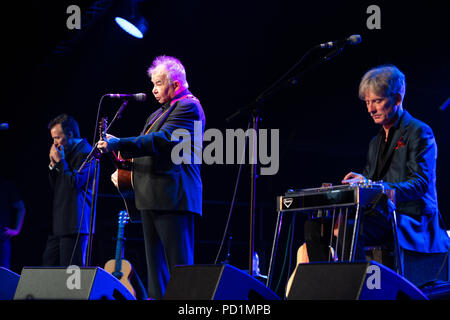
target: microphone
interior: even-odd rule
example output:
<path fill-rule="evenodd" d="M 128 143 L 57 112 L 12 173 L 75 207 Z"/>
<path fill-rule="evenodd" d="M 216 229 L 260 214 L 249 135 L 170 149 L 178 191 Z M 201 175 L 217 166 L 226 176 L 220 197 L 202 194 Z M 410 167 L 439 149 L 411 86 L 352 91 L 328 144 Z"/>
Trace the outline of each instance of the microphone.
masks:
<path fill-rule="evenodd" d="M 139 101 L 146 101 L 147 95 L 144 93 L 137 93 L 135 94 L 106 94 L 109 98 L 116 99 L 132 100 Z"/>
<path fill-rule="evenodd" d="M 318 45 L 318 47 L 323 48 L 331 48 L 342 45 L 343 46 L 348 44 L 353 45 L 359 44 L 361 41 L 361 36 L 357 34 L 353 35 L 352 35 L 345 39 L 341 40 L 337 40 L 324 43 Z"/>
<path fill-rule="evenodd" d="M 9 124 L 7 123 L 0 123 L 0 131 L 7 131 L 9 128 Z"/>

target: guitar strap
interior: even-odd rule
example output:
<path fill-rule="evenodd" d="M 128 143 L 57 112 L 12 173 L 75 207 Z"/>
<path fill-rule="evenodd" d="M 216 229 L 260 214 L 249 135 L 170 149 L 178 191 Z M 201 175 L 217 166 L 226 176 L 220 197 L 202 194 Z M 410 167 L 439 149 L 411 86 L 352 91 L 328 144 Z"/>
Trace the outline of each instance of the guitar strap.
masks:
<path fill-rule="evenodd" d="M 149 126 L 147 130 L 144 129 L 145 131 L 144 135 L 147 135 L 152 129 L 152 131 L 156 131 L 160 129 L 167 118 L 173 110 L 175 106 L 176 102 L 177 102 L 183 99 L 190 98 L 199 101 L 196 97 L 191 94 L 187 94 L 177 99 L 175 99 L 170 102 L 170 106 L 166 111 L 162 111 L 158 114 L 149 122 Z M 133 171 L 131 171 L 131 183 L 133 190 L 134 188 L 133 177 Z M 131 161 L 133 164 L 134 160 L 132 157 Z"/>
<path fill-rule="evenodd" d="M 183 99 L 190 98 L 195 100 L 198 101 L 196 97 L 191 94 L 187 94 L 177 99 L 175 99 L 170 102 L 170 106 L 166 111 L 162 112 L 161 112 L 150 121 L 151 125 L 148 128 L 145 133 L 145 135 L 149 133 L 153 128 L 156 124 L 156 128 L 152 131 L 158 131 L 167 118 L 173 110 L 176 102 L 177 102 Z"/>

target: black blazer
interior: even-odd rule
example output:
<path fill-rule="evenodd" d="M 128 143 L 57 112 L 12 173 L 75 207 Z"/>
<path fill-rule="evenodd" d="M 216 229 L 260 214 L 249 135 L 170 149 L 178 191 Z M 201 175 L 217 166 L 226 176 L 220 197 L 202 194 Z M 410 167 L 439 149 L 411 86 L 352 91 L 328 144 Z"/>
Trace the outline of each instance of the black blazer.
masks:
<path fill-rule="evenodd" d="M 186 211 L 202 215 L 202 184 L 200 169 L 203 136 L 205 125 L 205 117 L 203 109 L 198 100 L 186 90 L 175 96 L 172 102 L 184 96 L 191 95 L 171 104 L 167 103 L 150 115 L 140 136 L 120 139 L 118 145 L 119 150 L 124 157 L 133 159 L 133 182 L 136 206 L 140 210 L 153 210 Z M 178 143 L 173 137 L 179 133 L 189 134 L 190 150 L 190 163 L 174 163 L 171 152 Z M 151 129 L 146 135 L 145 132 L 150 125 L 152 120 L 164 111 L 168 111 Z"/>
<path fill-rule="evenodd" d="M 407 111 L 403 111 L 395 125 L 396 129 L 387 151 L 387 158 L 381 179 L 385 187 L 395 189 L 397 213 L 399 228 L 399 242 L 401 247 L 408 250 L 423 252 L 446 252 L 449 247 L 449 240 L 440 217 L 437 200 L 436 183 L 436 169 L 437 147 L 432 129 L 424 123 L 412 117 Z M 372 180 L 375 173 L 380 145 L 383 136 L 381 132 L 373 138 L 369 146 L 367 162 L 363 175 Z"/>
<path fill-rule="evenodd" d="M 86 164 L 81 172 L 77 171 L 92 149 L 89 143 L 84 139 L 70 149 L 65 155 L 65 159 L 56 164 L 49 174 L 50 184 L 53 190 L 53 234 L 58 236 L 78 233 L 79 231 L 84 234 L 89 233 L 89 228 L 91 205 L 92 200 L 91 196 L 94 174 L 94 164 L 92 160 L 87 166 Z"/>

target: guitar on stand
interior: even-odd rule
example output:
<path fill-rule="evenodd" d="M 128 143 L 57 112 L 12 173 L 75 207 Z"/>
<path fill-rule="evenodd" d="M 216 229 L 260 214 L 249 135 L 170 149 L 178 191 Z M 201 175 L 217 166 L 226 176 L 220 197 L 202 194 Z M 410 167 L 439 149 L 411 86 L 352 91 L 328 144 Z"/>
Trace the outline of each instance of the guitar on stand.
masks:
<path fill-rule="evenodd" d="M 140 217 L 134 203 L 134 193 L 132 183 L 132 161 L 122 158 L 119 152 L 118 156 L 113 152 L 107 154 L 114 164 L 118 172 L 118 191 L 124 202 L 126 211 L 120 211 L 119 216 L 119 223 L 115 259 L 109 260 L 105 265 L 105 270 L 110 273 L 122 282 L 127 289 L 138 299 L 147 299 L 147 293 L 142 282 L 129 261 L 123 259 L 124 237 L 124 225 L 130 221 L 138 220 L 130 217 L 131 216 Z M 99 126 L 100 138 L 104 140 L 108 128 L 107 117 L 102 117 Z"/>
<path fill-rule="evenodd" d="M 294 190 L 290 190 L 283 196 L 277 198 L 278 203 L 279 221 L 281 217 L 280 213 L 285 212 L 303 212 L 316 217 L 326 215 L 330 216 L 332 228 L 329 246 L 329 255 L 328 262 L 335 262 L 340 260 L 354 261 L 356 248 L 356 243 L 359 232 L 359 226 L 362 214 L 367 215 L 377 213 L 385 216 L 391 221 L 394 234 L 395 250 L 398 250 L 397 226 L 395 210 L 395 194 L 394 190 L 384 188 L 383 185 L 377 182 L 367 181 L 369 182 L 336 186 L 328 185 L 317 188 Z M 286 287 L 286 296 L 289 294 L 295 275 L 302 264 L 309 263 L 308 249 L 305 243 L 299 247 L 297 254 L 297 259 L 296 268 L 289 278 Z M 344 244 L 340 244 L 341 248 L 338 250 L 339 236 L 341 229 L 343 225 L 341 238 L 345 238 L 346 232 L 351 232 L 352 234 L 350 253 L 348 257 L 344 257 Z M 351 230 L 346 230 L 347 222 L 350 213 L 356 221 Z M 397 269 L 401 271 L 401 262 L 398 258 L 400 255 L 396 252 L 397 259 L 396 264 Z M 342 251 L 340 259 L 338 251 Z M 278 239 L 277 232 L 274 241 Z M 272 259 L 274 254 L 272 250 Z"/>
<path fill-rule="evenodd" d="M 118 233 L 117 237 L 115 259 L 111 259 L 105 264 L 104 269 L 115 277 L 136 297 L 136 292 L 131 284 L 130 279 L 133 273 L 133 268 L 130 262 L 124 259 L 123 258 L 124 244 L 125 240 L 124 235 L 124 226 L 128 223 L 129 217 L 127 211 L 119 211 L 118 229 Z"/>

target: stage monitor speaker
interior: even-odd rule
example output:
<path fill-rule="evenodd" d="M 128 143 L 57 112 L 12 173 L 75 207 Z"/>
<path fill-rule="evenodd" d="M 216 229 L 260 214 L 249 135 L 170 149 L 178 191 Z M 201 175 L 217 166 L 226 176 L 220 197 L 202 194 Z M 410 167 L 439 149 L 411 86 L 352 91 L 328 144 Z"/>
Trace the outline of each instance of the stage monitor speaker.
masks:
<path fill-rule="evenodd" d="M 288 300 L 401 300 L 405 299 L 418 300 L 427 300 L 427 296 L 409 281 L 392 270 L 378 263 L 373 262 L 355 262 L 319 263 L 299 264 L 296 269 L 295 274 L 291 288 L 287 297 Z"/>
<path fill-rule="evenodd" d="M 135 300 L 135 298 L 125 286 L 115 277 L 101 268 L 97 267 L 91 267 L 81 268 L 74 266 L 68 267 L 24 267 L 14 296 L 14 300 L 114 300 Z"/>
<path fill-rule="evenodd" d="M 224 265 L 201 265 L 179 266 L 174 267 L 163 299 L 166 300 L 248 300 L 252 301 L 267 300 L 281 300 L 278 296 L 259 281 L 252 277 L 248 274 L 232 266 L 223 264 Z"/>
<path fill-rule="evenodd" d="M 3 267 L 0 267 L 0 300 L 12 300 L 14 296 L 19 280 L 20 276 L 10 270 Z"/>
<path fill-rule="evenodd" d="M 431 283 L 427 286 L 423 288 L 421 288 L 422 292 L 427 296 L 429 300 L 450 300 L 450 282 L 436 281 L 435 283 Z"/>

